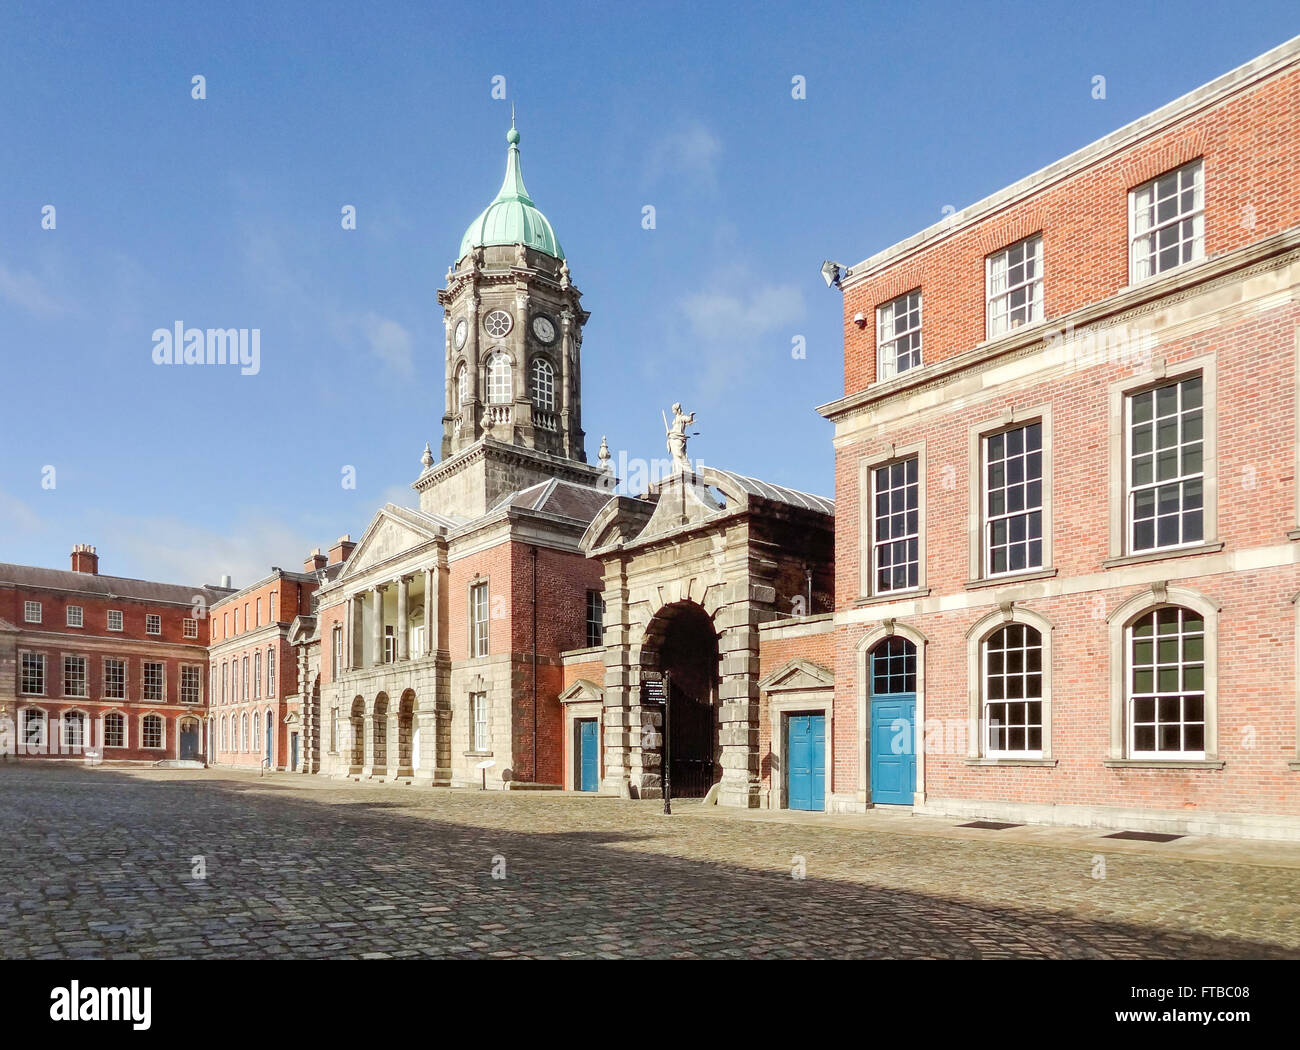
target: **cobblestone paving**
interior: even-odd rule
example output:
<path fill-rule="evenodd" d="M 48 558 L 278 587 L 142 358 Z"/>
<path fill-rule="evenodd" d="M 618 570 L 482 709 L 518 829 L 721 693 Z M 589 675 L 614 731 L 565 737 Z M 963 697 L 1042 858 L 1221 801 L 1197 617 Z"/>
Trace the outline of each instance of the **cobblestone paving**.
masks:
<path fill-rule="evenodd" d="M 525 792 L 484 794 L 216 772 L 137 771 L 0 765 L 0 954 L 8 958 L 332 957 L 718 957 L 1059 958 L 1300 957 L 1300 869 L 1168 859 L 1142 854 L 1106 855 L 1106 879 L 1094 879 L 1094 855 L 1081 849 L 881 832 L 806 823 L 743 820 L 697 809 L 663 817 L 656 804 Z M 806 878 L 791 877 L 796 857 L 805 858 Z M 195 857 L 203 857 L 206 878 L 192 876 Z"/>

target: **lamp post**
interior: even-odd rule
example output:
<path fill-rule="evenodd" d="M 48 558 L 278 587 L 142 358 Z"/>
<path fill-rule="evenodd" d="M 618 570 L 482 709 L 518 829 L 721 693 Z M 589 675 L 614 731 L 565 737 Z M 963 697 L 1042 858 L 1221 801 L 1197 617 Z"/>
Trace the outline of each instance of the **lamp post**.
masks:
<path fill-rule="evenodd" d="M 663 773 L 664 814 L 671 814 L 671 736 L 670 732 L 671 690 L 671 671 L 664 671 L 664 728 Z"/>

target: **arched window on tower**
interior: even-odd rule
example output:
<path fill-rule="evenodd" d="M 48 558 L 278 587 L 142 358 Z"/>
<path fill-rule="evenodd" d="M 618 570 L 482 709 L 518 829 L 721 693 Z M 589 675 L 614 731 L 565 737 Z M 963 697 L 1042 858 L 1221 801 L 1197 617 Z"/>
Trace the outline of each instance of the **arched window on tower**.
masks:
<path fill-rule="evenodd" d="M 513 399 L 512 387 L 511 362 L 509 356 L 500 350 L 489 356 L 486 369 L 488 398 L 490 404 L 509 404 Z"/>
<path fill-rule="evenodd" d="M 463 410 L 468 400 L 469 395 L 468 378 L 468 371 L 466 366 L 463 362 L 458 368 L 456 374 L 456 403 L 455 407 L 457 411 Z"/>
<path fill-rule="evenodd" d="M 539 357 L 533 360 L 531 368 L 531 397 L 536 408 L 552 413 L 555 409 L 555 394 L 554 371 L 550 363 L 546 359 Z"/>

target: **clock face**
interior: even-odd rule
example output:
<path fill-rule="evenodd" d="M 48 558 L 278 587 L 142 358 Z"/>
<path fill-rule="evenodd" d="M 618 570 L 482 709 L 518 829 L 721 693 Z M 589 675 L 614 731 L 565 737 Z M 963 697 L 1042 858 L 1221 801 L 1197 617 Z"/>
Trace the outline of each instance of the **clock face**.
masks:
<path fill-rule="evenodd" d="M 486 317 L 484 321 L 484 327 L 488 334 L 496 338 L 502 337 L 509 333 L 513 325 L 512 317 L 506 310 L 493 310 Z"/>
<path fill-rule="evenodd" d="M 464 345 L 467 337 L 468 327 L 466 320 L 462 318 L 455 327 L 454 342 L 456 349 L 461 349 Z"/>
<path fill-rule="evenodd" d="M 539 341 L 548 345 L 554 341 L 556 334 L 556 327 L 550 318 L 544 315 L 536 315 L 532 322 L 533 333 Z"/>

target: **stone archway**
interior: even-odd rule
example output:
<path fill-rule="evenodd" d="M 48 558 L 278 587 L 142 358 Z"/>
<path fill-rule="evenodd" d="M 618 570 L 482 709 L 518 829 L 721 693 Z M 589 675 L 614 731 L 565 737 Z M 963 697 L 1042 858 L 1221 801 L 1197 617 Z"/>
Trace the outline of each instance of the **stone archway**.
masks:
<path fill-rule="evenodd" d="M 375 699 L 372 720 L 372 750 L 369 771 L 372 775 L 382 775 L 386 772 L 388 763 L 388 717 L 390 701 L 386 693 L 380 692 Z"/>
<path fill-rule="evenodd" d="M 350 746 L 351 752 L 350 773 L 359 773 L 364 769 L 365 753 L 365 702 L 361 696 L 356 696 L 353 701 L 349 717 L 351 736 Z"/>
<path fill-rule="evenodd" d="M 403 693 L 399 702 L 397 716 L 397 754 L 396 767 L 398 776 L 412 776 L 418 766 L 419 760 L 416 735 L 420 732 L 415 723 L 416 698 L 413 690 L 407 689 Z"/>
<path fill-rule="evenodd" d="M 647 628 L 641 650 L 641 670 L 665 675 L 670 712 L 661 730 L 658 750 L 661 775 L 663 770 L 663 734 L 667 734 L 671 793 L 677 798 L 702 798 L 721 777 L 722 771 L 718 713 L 718 638 L 711 617 L 699 604 L 682 600 L 659 609 Z"/>

